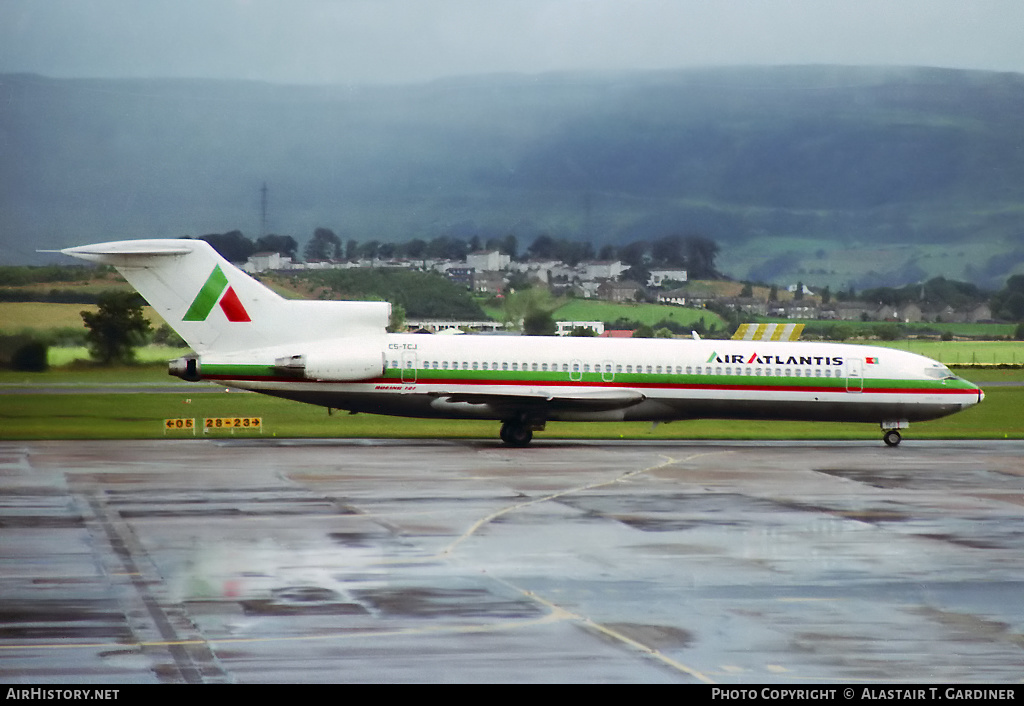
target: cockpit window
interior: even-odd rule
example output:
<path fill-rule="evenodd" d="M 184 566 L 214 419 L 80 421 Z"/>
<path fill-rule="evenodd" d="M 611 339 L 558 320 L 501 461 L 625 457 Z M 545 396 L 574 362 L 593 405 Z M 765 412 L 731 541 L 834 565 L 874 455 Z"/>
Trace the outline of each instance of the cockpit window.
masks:
<path fill-rule="evenodd" d="M 936 364 L 926 368 L 924 372 L 927 377 L 940 380 L 951 379 L 955 379 L 956 377 L 946 365 Z"/>

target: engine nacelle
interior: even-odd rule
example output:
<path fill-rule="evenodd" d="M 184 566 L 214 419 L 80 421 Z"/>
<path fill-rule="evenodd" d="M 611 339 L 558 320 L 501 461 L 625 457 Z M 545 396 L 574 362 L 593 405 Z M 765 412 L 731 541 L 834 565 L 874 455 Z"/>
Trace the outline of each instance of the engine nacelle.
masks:
<path fill-rule="evenodd" d="M 384 343 L 373 336 L 366 340 L 352 339 L 336 339 L 328 343 L 312 344 L 305 353 L 274 358 L 272 369 L 274 375 L 301 380 L 317 380 L 337 382 L 353 382 L 382 376 L 384 369 Z M 255 351 L 251 357 L 235 354 L 228 358 L 188 356 L 169 361 L 168 374 L 193 382 L 203 380 L 203 366 L 219 369 L 223 366 L 250 366 L 257 362 L 261 356 Z"/>
<path fill-rule="evenodd" d="M 384 355 L 382 346 L 374 345 L 342 343 L 338 345 L 338 350 L 329 352 L 320 351 L 283 357 L 275 359 L 274 367 L 276 371 L 285 376 L 311 380 L 338 381 L 358 381 L 382 376 L 384 368 Z"/>

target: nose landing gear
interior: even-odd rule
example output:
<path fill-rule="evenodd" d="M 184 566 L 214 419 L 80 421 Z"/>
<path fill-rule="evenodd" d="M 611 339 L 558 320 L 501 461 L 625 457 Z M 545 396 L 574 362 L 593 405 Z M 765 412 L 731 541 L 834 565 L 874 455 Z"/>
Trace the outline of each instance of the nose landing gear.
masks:
<path fill-rule="evenodd" d="M 883 438 L 884 442 L 887 446 L 894 447 L 899 445 L 902 439 L 902 437 L 899 431 L 894 429 L 890 429 L 885 432 Z"/>

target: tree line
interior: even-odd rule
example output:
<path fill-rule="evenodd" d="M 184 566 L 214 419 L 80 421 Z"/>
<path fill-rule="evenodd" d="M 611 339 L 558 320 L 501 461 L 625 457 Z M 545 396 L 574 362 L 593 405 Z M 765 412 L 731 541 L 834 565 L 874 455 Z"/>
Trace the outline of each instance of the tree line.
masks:
<path fill-rule="evenodd" d="M 555 237 L 545 234 L 539 235 L 522 250 L 518 238 L 512 234 L 493 238 L 441 236 L 428 240 L 416 238 L 400 243 L 375 240 L 360 242 L 353 239 L 344 240 L 329 228 L 318 227 L 302 251 L 305 261 L 403 258 L 408 259 L 443 259 L 461 261 L 470 253 L 482 250 L 497 250 L 515 260 L 554 260 L 573 266 L 588 260 L 621 261 L 638 275 L 654 267 L 685 268 L 694 279 L 713 279 L 723 277 L 714 264 L 720 248 L 714 240 L 695 233 L 675 233 L 654 239 L 638 239 L 623 245 L 606 244 L 597 248 L 590 242 Z M 243 262 L 257 252 L 275 252 L 296 260 L 300 246 L 291 235 L 267 235 L 253 241 L 237 230 L 221 234 L 208 234 L 198 238 L 208 242 L 227 259 L 233 262 Z"/>

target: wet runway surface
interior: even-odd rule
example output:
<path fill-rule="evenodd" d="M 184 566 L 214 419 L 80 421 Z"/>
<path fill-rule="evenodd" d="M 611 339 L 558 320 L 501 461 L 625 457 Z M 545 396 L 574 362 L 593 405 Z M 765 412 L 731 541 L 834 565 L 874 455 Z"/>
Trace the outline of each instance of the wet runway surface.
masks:
<path fill-rule="evenodd" d="M 449 681 L 757 683 L 846 682 L 1020 682 L 1024 659 L 1024 444 L 1020 442 L 914 442 L 890 450 L 878 442 L 819 443 L 627 442 L 542 442 L 518 451 L 490 441 L 208 440 L 0 443 L 0 682 L 432 682 Z"/>

